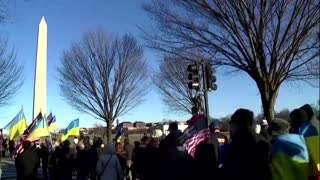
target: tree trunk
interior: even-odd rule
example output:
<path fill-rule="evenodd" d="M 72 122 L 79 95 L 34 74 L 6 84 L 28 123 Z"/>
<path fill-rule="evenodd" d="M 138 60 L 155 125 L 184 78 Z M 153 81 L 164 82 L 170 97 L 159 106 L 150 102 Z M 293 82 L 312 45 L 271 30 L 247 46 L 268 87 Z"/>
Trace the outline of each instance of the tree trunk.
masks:
<path fill-rule="evenodd" d="M 112 141 L 112 122 L 111 124 L 112 121 L 108 119 L 107 120 L 107 143 L 111 143 Z"/>
<path fill-rule="evenodd" d="M 110 122 L 107 128 L 107 142 L 110 143 L 112 142 L 112 126 Z"/>
<path fill-rule="evenodd" d="M 279 88 L 275 89 L 277 90 L 270 90 L 269 92 L 267 91 L 261 92 L 261 90 L 260 89 L 261 100 L 263 108 L 264 116 L 269 123 L 273 118 L 274 120 L 274 108 L 276 101 L 277 96 L 278 94 Z"/>

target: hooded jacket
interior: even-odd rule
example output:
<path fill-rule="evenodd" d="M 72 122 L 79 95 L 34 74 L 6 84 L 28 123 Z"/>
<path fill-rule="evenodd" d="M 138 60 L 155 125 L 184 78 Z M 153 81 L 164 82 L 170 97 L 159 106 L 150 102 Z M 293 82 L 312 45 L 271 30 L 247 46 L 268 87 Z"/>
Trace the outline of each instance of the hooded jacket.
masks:
<path fill-rule="evenodd" d="M 96 172 L 98 176 L 102 180 L 119 180 L 124 178 L 122 169 L 121 168 L 117 155 L 115 153 L 114 145 L 110 143 L 106 145 L 104 149 L 104 154 L 99 158 L 96 169 Z"/>

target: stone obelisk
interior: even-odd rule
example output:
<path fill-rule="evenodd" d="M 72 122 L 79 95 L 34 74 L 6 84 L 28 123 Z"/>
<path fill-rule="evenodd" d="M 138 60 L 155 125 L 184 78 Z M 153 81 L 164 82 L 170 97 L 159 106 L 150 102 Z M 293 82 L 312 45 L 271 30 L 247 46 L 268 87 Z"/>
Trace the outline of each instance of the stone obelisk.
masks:
<path fill-rule="evenodd" d="M 41 111 L 42 115 L 46 113 L 46 84 L 47 62 L 47 25 L 44 17 L 42 17 L 38 28 L 37 50 L 36 53 L 35 71 L 34 88 L 33 110 L 33 120 L 36 118 L 40 111 Z"/>

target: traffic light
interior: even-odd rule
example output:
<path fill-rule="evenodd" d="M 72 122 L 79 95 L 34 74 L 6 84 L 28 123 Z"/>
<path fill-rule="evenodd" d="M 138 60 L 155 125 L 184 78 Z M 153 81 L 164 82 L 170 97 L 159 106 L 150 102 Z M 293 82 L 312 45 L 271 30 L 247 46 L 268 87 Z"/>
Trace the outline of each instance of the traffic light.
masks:
<path fill-rule="evenodd" d="M 217 86 L 216 81 L 217 80 L 215 74 L 215 69 L 211 67 L 211 65 L 210 64 L 206 64 L 205 67 L 206 75 L 206 79 L 207 87 L 209 91 L 213 90 L 213 91 L 217 90 Z"/>
<path fill-rule="evenodd" d="M 200 90 L 199 75 L 199 68 L 198 64 L 191 64 L 193 65 L 188 65 L 188 73 L 189 71 L 188 77 L 188 81 L 189 79 L 188 85 L 189 89 L 191 89 Z"/>
<path fill-rule="evenodd" d="M 202 111 L 202 103 L 201 98 L 198 94 L 198 96 L 192 98 L 192 101 L 193 107 L 191 108 L 192 114 L 196 114 Z"/>

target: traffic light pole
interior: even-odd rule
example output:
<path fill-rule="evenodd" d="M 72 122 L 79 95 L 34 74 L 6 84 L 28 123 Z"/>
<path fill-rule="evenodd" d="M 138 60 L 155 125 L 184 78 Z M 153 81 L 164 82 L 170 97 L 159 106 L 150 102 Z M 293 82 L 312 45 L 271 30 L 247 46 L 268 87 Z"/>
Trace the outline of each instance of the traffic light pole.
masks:
<path fill-rule="evenodd" d="M 205 66 L 206 66 L 205 62 L 202 62 L 201 65 L 202 65 L 203 79 L 203 83 L 204 89 L 203 87 L 204 92 L 204 96 L 205 108 L 206 124 L 209 125 L 209 113 L 208 98 L 208 85 L 206 79 L 207 75 L 206 74 Z"/>

